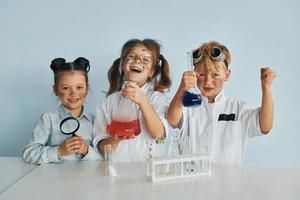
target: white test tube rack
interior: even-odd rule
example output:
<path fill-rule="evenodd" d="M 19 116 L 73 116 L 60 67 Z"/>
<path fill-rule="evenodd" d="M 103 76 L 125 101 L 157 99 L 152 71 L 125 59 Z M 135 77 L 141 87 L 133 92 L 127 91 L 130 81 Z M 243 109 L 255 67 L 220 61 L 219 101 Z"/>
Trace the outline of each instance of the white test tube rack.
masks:
<path fill-rule="evenodd" d="M 211 173 L 211 166 L 210 157 L 206 155 L 192 154 L 194 155 L 183 155 L 170 158 L 165 157 L 149 159 L 147 163 L 147 175 L 151 177 L 152 182 L 175 179 L 192 177 L 205 176 L 203 175 L 209 176 Z"/>

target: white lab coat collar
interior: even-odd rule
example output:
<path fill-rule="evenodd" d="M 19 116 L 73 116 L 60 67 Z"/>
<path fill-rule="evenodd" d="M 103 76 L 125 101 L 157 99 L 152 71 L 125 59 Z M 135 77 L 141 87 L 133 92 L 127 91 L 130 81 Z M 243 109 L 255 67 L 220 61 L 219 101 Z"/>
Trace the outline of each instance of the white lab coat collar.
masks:
<path fill-rule="evenodd" d="M 147 83 L 143 83 L 145 84 L 140 87 L 143 92 L 146 93 L 150 90 L 153 91 L 154 86 L 152 82 L 145 82 Z"/>
<path fill-rule="evenodd" d="M 224 90 L 222 90 L 215 98 L 213 103 L 210 104 L 218 104 L 224 102 L 226 98 L 226 96 L 224 92 Z M 208 104 L 208 98 L 204 96 L 201 95 L 203 101 L 207 104 Z"/>

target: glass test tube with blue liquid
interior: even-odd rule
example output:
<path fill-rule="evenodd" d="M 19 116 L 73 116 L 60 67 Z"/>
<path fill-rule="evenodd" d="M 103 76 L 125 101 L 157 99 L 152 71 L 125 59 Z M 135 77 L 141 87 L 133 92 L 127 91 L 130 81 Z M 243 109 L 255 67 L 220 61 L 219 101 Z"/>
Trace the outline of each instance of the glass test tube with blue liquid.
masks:
<path fill-rule="evenodd" d="M 185 91 L 182 98 L 182 102 L 185 107 L 196 107 L 201 105 L 202 100 L 199 89 L 196 87 L 192 87 L 194 88 L 191 88 L 187 91 Z M 187 52 L 187 58 L 188 70 L 189 70 L 193 71 L 194 69 L 193 60 L 193 56 L 191 52 Z"/>

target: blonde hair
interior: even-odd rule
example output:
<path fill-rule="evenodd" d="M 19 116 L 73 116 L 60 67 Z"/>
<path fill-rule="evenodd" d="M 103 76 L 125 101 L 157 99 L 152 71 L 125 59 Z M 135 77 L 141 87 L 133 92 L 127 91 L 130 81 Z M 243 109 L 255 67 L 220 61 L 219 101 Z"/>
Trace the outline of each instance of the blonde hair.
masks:
<path fill-rule="evenodd" d="M 200 44 L 202 45 L 195 50 L 197 50 L 201 53 L 202 57 L 199 62 L 198 62 L 194 64 L 195 68 L 197 68 L 200 66 L 204 66 L 209 70 L 213 70 L 213 69 L 218 71 L 218 70 L 220 66 L 220 62 L 222 62 L 225 64 L 226 68 L 228 68 L 230 63 L 231 63 L 231 56 L 229 51 L 226 46 L 223 45 L 216 41 L 210 41 L 202 44 Z M 211 57 L 211 53 L 213 48 L 219 48 L 223 54 L 224 55 L 224 59 L 222 60 L 215 60 L 212 58 Z"/>

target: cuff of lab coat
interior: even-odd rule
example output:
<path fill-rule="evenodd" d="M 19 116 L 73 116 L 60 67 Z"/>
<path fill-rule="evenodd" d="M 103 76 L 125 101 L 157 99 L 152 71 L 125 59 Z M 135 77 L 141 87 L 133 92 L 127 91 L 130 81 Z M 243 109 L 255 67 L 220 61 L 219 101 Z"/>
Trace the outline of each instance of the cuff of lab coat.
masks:
<path fill-rule="evenodd" d="M 100 155 L 101 155 L 101 154 L 98 149 L 98 143 L 102 140 L 107 139 L 110 137 L 106 135 L 107 136 L 103 135 L 100 135 L 102 136 L 98 136 L 94 138 L 93 143 L 94 150 Z"/>

